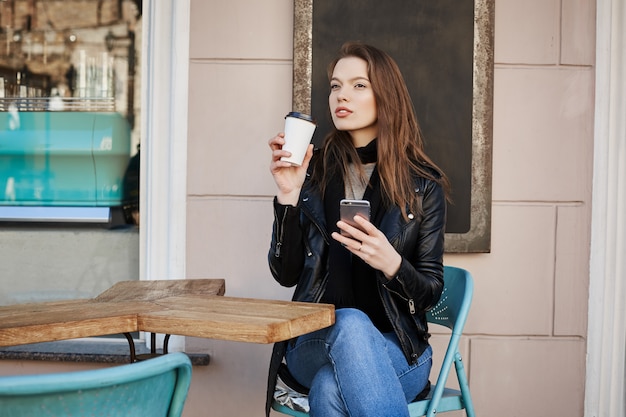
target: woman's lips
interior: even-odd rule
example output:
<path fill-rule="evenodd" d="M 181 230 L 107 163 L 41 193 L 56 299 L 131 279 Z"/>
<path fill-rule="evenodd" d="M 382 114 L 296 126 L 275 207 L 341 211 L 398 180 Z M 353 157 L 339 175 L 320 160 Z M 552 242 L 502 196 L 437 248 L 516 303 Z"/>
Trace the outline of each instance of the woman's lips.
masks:
<path fill-rule="evenodd" d="M 351 114 L 353 112 L 347 108 L 343 107 L 339 107 L 335 109 L 335 115 L 338 117 L 345 117 Z"/>

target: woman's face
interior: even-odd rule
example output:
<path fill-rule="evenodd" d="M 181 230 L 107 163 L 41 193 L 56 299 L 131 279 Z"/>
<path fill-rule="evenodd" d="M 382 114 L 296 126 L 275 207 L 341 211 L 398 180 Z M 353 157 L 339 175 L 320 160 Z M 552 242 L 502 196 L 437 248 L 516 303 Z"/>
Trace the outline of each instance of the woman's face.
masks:
<path fill-rule="evenodd" d="M 338 130 L 349 132 L 352 138 L 353 144 L 357 147 L 365 146 L 378 135 L 376 102 L 368 75 L 366 61 L 356 57 L 347 57 L 339 60 L 334 68 L 330 83 L 329 106 L 333 123 Z"/>

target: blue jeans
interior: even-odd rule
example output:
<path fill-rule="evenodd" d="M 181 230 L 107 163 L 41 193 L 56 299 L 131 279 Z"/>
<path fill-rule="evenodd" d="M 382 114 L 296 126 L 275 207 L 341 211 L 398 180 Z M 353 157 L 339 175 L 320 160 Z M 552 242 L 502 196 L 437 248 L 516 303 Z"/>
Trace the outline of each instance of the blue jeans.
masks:
<path fill-rule="evenodd" d="M 375 328 L 367 315 L 359 310 L 350 308 L 336 310 L 336 323 L 331 327 L 298 337 L 296 343 L 288 346 L 286 354 L 287 366 L 296 380 L 303 385 L 310 388 L 309 400 L 311 417 L 347 416 L 352 417 L 379 416 L 409 417 L 407 404 L 415 398 L 426 386 L 432 364 L 432 350 L 430 346 L 421 356 L 415 365 L 408 364 L 395 333 L 382 333 Z"/>

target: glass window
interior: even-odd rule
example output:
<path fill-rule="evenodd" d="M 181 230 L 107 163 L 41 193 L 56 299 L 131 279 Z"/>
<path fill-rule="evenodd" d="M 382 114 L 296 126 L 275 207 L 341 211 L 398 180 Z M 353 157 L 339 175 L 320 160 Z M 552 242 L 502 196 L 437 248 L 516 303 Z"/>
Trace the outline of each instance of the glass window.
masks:
<path fill-rule="evenodd" d="M 141 18 L 141 2 L 118 0 L 0 0 L 0 201 L 0 220 L 40 221 L 135 222 L 133 215 L 138 209 L 138 158 L 132 159 L 139 150 L 140 124 L 136 122 L 139 111 L 138 77 L 139 71 L 137 47 Z"/>
<path fill-rule="evenodd" d="M 93 297 L 121 280 L 139 279 L 139 239 L 137 230 L 139 203 L 140 88 L 141 0 L 0 0 L 0 289 L 0 304 L 60 299 Z"/>

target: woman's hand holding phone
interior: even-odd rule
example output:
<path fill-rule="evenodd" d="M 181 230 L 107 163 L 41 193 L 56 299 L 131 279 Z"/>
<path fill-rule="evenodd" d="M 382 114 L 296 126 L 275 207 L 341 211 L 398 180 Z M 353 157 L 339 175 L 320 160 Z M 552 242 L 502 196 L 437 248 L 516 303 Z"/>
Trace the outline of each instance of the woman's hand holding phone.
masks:
<path fill-rule="evenodd" d="M 362 206 L 359 210 L 343 208 L 344 215 L 341 216 L 342 220 L 337 223 L 340 233 L 333 232 L 332 237 L 336 240 L 341 243 L 353 254 L 357 256 L 372 267 L 383 272 L 387 279 L 391 279 L 397 274 L 402 260 L 401 256 L 389 242 L 384 233 L 374 226 L 369 220 L 369 211 L 367 217 Z M 355 214 L 348 219 L 348 212 Z"/>

